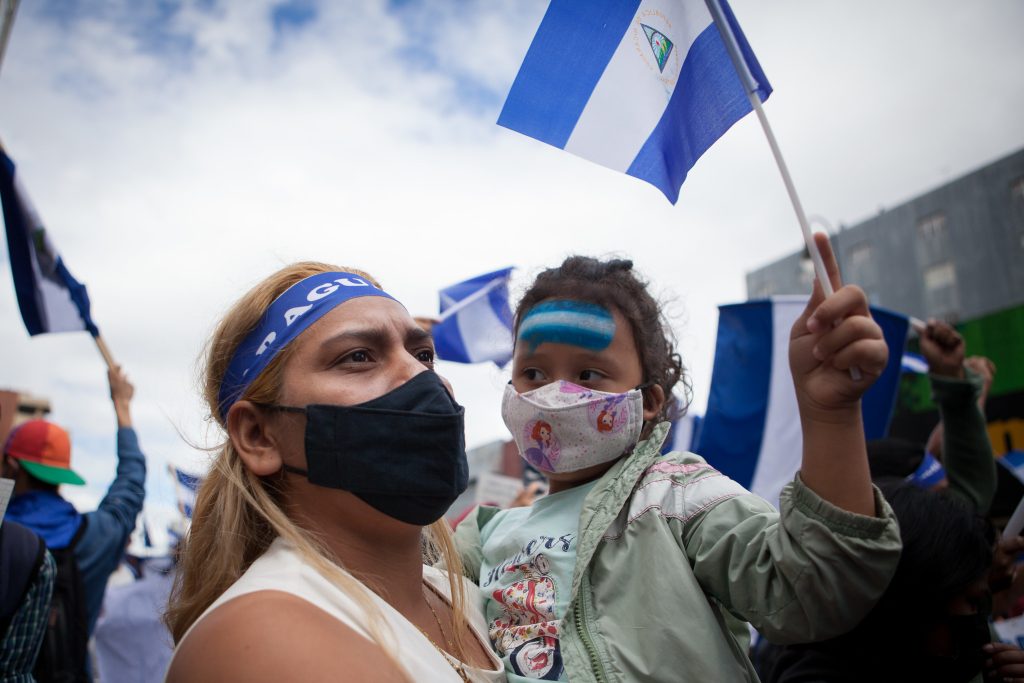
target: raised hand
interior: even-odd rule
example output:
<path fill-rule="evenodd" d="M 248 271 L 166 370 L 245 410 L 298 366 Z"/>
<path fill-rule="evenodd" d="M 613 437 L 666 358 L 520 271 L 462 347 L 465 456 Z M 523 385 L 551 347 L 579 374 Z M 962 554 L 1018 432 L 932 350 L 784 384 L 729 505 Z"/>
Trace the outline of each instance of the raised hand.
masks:
<path fill-rule="evenodd" d="M 813 293 L 803 313 L 792 327 L 789 350 L 790 366 L 801 411 L 813 411 L 816 415 L 825 416 L 832 411 L 845 411 L 856 408 L 861 397 L 885 369 L 888 358 L 888 350 L 881 329 L 871 316 L 866 295 L 860 288 L 852 285 L 843 286 L 838 265 L 826 235 L 816 234 L 815 239 L 835 293 L 826 298 L 819 283 L 815 281 Z M 852 379 L 851 367 L 859 370 L 860 379 Z"/>
<path fill-rule="evenodd" d="M 987 657 L 984 665 L 985 681 L 1024 681 L 1024 650 L 1014 645 L 1002 643 L 990 643 L 983 648 Z"/>
<path fill-rule="evenodd" d="M 945 322 L 931 319 L 920 336 L 920 349 L 922 354 L 928 362 L 929 370 L 933 374 L 961 379 L 965 376 L 964 370 L 965 344 L 963 338 L 952 326 Z"/>
<path fill-rule="evenodd" d="M 120 365 L 115 368 L 108 370 L 108 377 L 111 398 L 113 402 L 119 427 L 131 427 L 130 404 L 134 394 L 134 387 L 129 381 Z"/>

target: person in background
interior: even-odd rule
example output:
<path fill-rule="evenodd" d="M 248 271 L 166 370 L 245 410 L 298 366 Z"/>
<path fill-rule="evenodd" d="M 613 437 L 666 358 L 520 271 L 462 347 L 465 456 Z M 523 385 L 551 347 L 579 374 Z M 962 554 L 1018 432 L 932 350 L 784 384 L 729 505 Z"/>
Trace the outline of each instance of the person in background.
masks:
<path fill-rule="evenodd" d="M 928 363 L 934 401 L 939 409 L 940 421 L 931 434 L 924 450 L 941 462 L 945 470 L 951 491 L 967 500 L 980 514 L 987 514 L 996 490 L 996 465 L 985 422 L 984 406 L 995 372 L 995 365 L 988 358 L 976 357 L 965 360 L 966 346 L 963 338 L 949 323 L 930 319 L 925 329 L 920 335 L 920 349 Z"/>
<path fill-rule="evenodd" d="M 904 546 L 897 572 L 882 598 L 854 630 L 837 638 L 817 643 L 785 646 L 766 659 L 759 672 L 764 683 L 838 683 L 922 681 L 948 683 L 980 683 L 983 679 L 1003 681 L 1024 674 L 1024 652 L 1015 646 L 991 642 L 989 574 L 992 563 L 992 531 L 983 518 L 973 511 L 967 501 L 946 492 L 928 491 L 907 482 L 883 482 L 882 489 L 898 519 Z"/>
<path fill-rule="evenodd" d="M 39 537 L 26 527 L 11 521 L 0 521 L 0 681 L 7 683 L 32 683 L 36 680 L 32 674 L 45 632 L 56 569 L 54 560 Z"/>
<path fill-rule="evenodd" d="M 983 414 L 984 401 L 993 377 L 994 365 L 987 359 L 978 357 L 965 361 L 965 346 L 963 338 L 947 323 L 931 320 L 920 336 L 921 351 L 928 363 L 933 399 L 939 409 L 940 421 L 933 431 L 926 446 L 908 440 L 888 438 L 873 441 L 868 444 L 869 461 L 873 479 L 877 482 L 893 478 L 906 479 L 921 487 L 937 490 L 947 489 L 952 494 L 959 497 L 980 514 L 987 514 L 996 490 L 996 465 Z"/>
<path fill-rule="evenodd" d="M 131 558 L 135 578 L 119 585 L 109 585 L 94 635 L 98 678 L 103 683 L 141 683 L 163 679 L 173 652 L 173 639 L 162 619 L 174 582 L 176 566 L 177 549 L 172 546 L 169 555 L 156 555 L 147 547 L 134 543 L 129 546 L 126 558 Z"/>
<path fill-rule="evenodd" d="M 956 375 L 961 379 L 968 380 L 975 384 L 979 383 L 976 378 L 980 378 L 980 392 L 977 399 L 977 407 L 984 417 L 986 403 L 997 369 L 995 363 L 989 358 L 982 356 L 971 356 L 963 359 L 963 375 Z M 940 421 L 933 430 L 926 445 L 926 450 L 942 462 L 944 455 L 943 441 L 944 433 L 943 422 Z M 960 344 L 964 342 L 961 337 Z"/>
<path fill-rule="evenodd" d="M 86 645 L 95 625 L 103 599 L 108 578 L 118 565 L 145 498 L 146 463 L 132 425 L 130 409 L 134 388 L 121 369 L 108 370 L 109 387 L 117 423 L 117 474 L 96 510 L 80 514 L 58 491 L 60 484 L 82 485 L 86 482 L 71 467 L 71 444 L 67 432 L 54 423 L 32 419 L 13 430 L 3 448 L 3 476 L 15 480 L 14 494 L 7 511 L 7 518 L 28 527 L 42 537 L 57 562 L 57 574 L 51 611 L 63 612 L 61 619 L 51 614 L 51 625 L 37 666 L 77 670 L 78 680 L 87 680 Z"/>

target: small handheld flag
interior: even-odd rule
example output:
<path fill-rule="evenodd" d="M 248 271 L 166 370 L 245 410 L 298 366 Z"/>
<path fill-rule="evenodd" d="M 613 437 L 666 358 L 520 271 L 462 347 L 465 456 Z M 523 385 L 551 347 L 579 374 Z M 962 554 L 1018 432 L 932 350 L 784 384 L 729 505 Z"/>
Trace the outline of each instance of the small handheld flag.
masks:
<path fill-rule="evenodd" d="M 918 374 L 928 374 L 929 370 L 927 361 L 922 355 L 907 351 L 903 355 L 901 359 L 901 369 L 903 373 Z"/>
<path fill-rule="evenodd" d="M 464 363 L 493 362 L 500 367 L 511 359 L 513 346 L 512 331 L 512 314 L 509 304 L 508 281 L 513 268 L 508 268 L 478 276 L 440 290 L 440 315 L 432 330 L 437 355 L 442 360 Z"/>
<path fill-rule="evenodd" d="M 175 491 L 179 512 L 187 519 L 191 519 L 193 514 L 197 492 L 199 487 L 203 481 L 203 477 L 188 473 L 172 465 L 168 465 L 169 471 L 174 479 Z"/>
<path fill-rule="evenodd" d="M 783 486 L 790 481 L 800 467 L 802 455 L 802 434 L 795 390 L 789 369 L 788 352 L 791 327 L 806 306 L 807 297 L 793 296 L 721 306 L 710 393 L 699 440 L 694 450 L 721 472 L 769 501 L 776 501 Z M 887 432 L 899 384 L 901 355 L 906 342 L 909 322 L 906 317 L 883 309 L 871 308 L 872 316 L 881 328 L 890 350 L 888 365 L 882 374 L 864 395 L 861 402 L 866 439 L 882 438 Z"/>
<path fill-rule="evenodd" d="M 594 0 L 584 3 L 571 0 L 552 0 L 505 102 L 498 124 L 653 184 L 674 204 L 686 175 L 703 153 L 738 120 L 752 110 L 746 89 L 732 61 L 721 31 L 727 31 L 740 53 L 761 101 L 767 100 L 772 89 L 725 0 L 721 0 L 721 15 L 727 26 L 716 26 L 705 0 Z"/>
<path fill-rule="evenodd" d="M 85 286 L 73 277 L 54 247 L 42 223 L 22 187 L 16 173 L 14 164 L 0 145 L 0 201 L 2 205 L 13 278 L 19 306 L 25 326 L 31 336 L 46 333 L 88 330 L 109 369 L 114 370 L 117 366 L 110 351 L 91 318 L 89 298 Z"/>
<path fill-rule="evenodd" d="M 54 247 L 43 225 L 20 184 L 13 162 L 0 147 L 0 190 L 12 271 L 19 306 L 26 328 L 31 336 L 46 333 L 88 330 L 95 338 L 100 334 L 90 315 L 90 305 L 86 288 L 72 276 Z"/>

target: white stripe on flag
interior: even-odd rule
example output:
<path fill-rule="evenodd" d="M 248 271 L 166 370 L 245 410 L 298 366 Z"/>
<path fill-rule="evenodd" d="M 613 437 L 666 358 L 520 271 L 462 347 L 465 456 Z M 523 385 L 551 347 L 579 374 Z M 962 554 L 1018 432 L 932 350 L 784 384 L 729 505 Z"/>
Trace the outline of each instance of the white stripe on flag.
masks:
<path fill-rule="evenodd" d="M 768 401 L 761 447 L 751 485 L 751 491 L 776 505 L 782 488 L 792 479 L 793 473 L 799 470 L 802 460 L 802 434 L 797 402 L 788 358 L 790 334 L 792 326 L 806 305 L 806 297 L 789 298 L 776 296 L 773 300 L 772 352 Z"/>
<path fill-rule="evenodd" d="M 475 362 L 493 361 L 503 363 L 509 359 L 511 343 L 511 332 L 504 322 L 496 315 L 489 300 L 486 296 L 479 299 L 456 314 L 456 320 L 463 343 L 468 354 Z"/>
<path fill-rule="evenodd" d="M 713 22 L 704 2 L 668 3 L 656 0 L 644 0 L 594 89 L 565 146 L 565 150 L 616 170 L 626 172 L 662 117 L 676 84 L 680 69 L 693 41 Z M 650 45 L 639 23 L 665 25 L 672 28 L 673 47 L 663 73 L 652 69 L 650 65 L 654 60 Z M 633 106 L 622 106 L 622 102 L 630 102 Z"/>

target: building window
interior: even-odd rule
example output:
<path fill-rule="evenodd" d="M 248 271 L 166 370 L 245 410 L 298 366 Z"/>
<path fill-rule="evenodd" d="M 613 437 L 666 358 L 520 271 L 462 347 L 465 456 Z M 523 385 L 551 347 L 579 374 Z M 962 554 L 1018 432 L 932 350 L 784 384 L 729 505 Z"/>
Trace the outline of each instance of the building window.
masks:
<path fill-rule="evenodd" d="M 944 213 L 938 212 L 924 218 L 919 221 L 918 226 L 918 230 L 921 237 L 928 240 L 934 240 L 939 239 L 945 236 L 946 228 L 946 217 Z"/>
<path fill-rule="evenodd" d="M 1024 202 L 1024 177 L 1020 177 L 1013 181 L 1010 186 L 1011 197 L 1013 201 Z"/>
<path fill-rule="evenodd" d="M 863 243 L 850 248 L 850 266 L 859 271 L 863 269 L 871 260 L 871 245 Z"/>
<path fill-rule="evenodd" d="M 924 275 L 925 287 L 930 292 L 934 292 L 949 287 L 954 287 L 956 284 L 956 275 L 955 268 L 952 262 L 948 261 L 925 269 Z"/>

